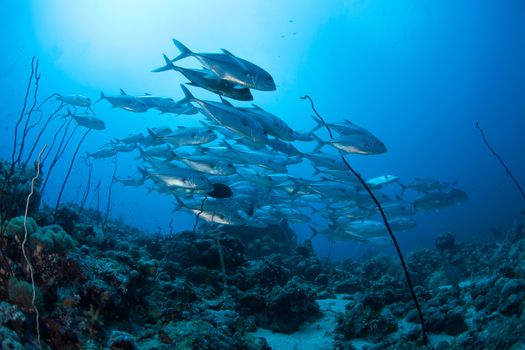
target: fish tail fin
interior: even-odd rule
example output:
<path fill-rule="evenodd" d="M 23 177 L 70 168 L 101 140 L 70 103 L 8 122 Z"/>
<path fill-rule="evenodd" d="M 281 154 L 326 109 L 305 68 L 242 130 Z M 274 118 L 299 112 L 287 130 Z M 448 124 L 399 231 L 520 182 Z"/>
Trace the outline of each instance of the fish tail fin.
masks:
<path fill-rule="evenodd" d="M 148 177 L 149 175 L 146 169 L 147 168 L 145 168 L 141 166 L 137 166 L 137 169 L 140 174 L 144 179 Z"/>
<path fill-rule="evenodd" d="M 323 146 L 327 144 L 327 143 L 328 142 L 324 141 L 316 135 L 314 134 L 312 134 L 312 135 L 317 143 L 316 147 L 314 148 L 313 152 L 318 152 Z"/>
<path fill-rule="evenodd" d="M 102 100 L 105 99 L 105 96 L 103 92 L 101 91 L 99 99 L 97 99 L 97 101 L 93 104 L 96 104 Z"/>
<path fill-rule="evenodd" d="M 225 146 L 228 149 L 232 151 L 236 151 L 235 150 L 232 145 L 225 140 L 223 139 L 221 143 L 221 145 Z"/>
<path fill-rule="evenodd" d="M 177 68 L 168 57 L 164 54 L 163 53 L 163 57 L 165 61 L 165 65 L 156 69 L 152 70 L 152 72 L 161 72 L 171 70 L 177 70 L 178 66 Z"/>
<path fill-rule="evenodd" d="M 397 181 L 396 181 L 401 188 L 401 191 L 399 195 L 402 196 L 407 188 L 407 186 L 403 185 L 401 182 Z"/>
<path fill-rule="evenodd" d="M 174 62 L 189 56 L 193 55 L 193 52 L 190 50 L 184 45 L 179 41 L 175 39 L 172 39 L 172 40 L 174 44 L 178 49 L 181 53 L 170 62 Z"/>
<path fill-rule="evenodd" d="M 319 234 L 319 230 L 318 230 L 311 225 L 308 225 L 308 227 L 312 230 L 312 234 L 309 239 L 310 240 L 311 240 L 316 236 Z"/>
<path fill-rule="evenodd" d="M 148 134 L 154 139 L 152 140 L 156 140 L 160 138 L 158 134 L 155 133 L 152 129 L 148 128 L 147 127 Z"/>
<path fill-rule="evenodd" d="M 143 174 L 145 173 L 139 171 L 139 175 L 141 176 L 141 180 L 140 180 L 142 184 L 144 184 L 146 179 L 147 179 L 146 174 Z"/>
<path fill-rule="evenodd" d="M 69 107 L 67 110 L 67 114 L 63 117 L 65 118 L 69 117 L 73 117 L 74 115 L 74 114 Z"/>
<path fill-rule="evenodd" d="M 314 116 L 311 116 L 316 123 L 316 125 L 309 133 L 309 134 L 313 134 L 313 132 L 317 131 L 317 130 L 322 128 L 326 126 L 326 123 L 325 123 L 320 119 Z"/>
<path fill-rule="evenodd" d="M 314 173 L 313 171 L 312 176 L 315 176 L 321 173 L 322 172 L 318 167 L 314 165 L 313 167 L 314 169 Z"/>
<path fill-rule="evenodd" d="M 187 207 L 183 201 L 177 196 L 175 196 L 175 197 L 177 204 L 173 210 L 174 211 L 180 210 L 182 208 L 187 208 Z"/>
<path fill-rule="evenodd" d="M 185 98 L 177 102 L 177 104 L 184 103 L 182 102 L 187 102 L 195 100 L 195 98 L 189 90 L 184 84 L 181 84 L 181 88 L 185 96 Z"/>

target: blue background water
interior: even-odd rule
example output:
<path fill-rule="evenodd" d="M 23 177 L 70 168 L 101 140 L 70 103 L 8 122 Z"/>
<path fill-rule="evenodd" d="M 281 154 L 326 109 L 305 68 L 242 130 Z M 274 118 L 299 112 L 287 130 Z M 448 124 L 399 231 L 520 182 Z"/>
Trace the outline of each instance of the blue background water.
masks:
<path fill-rule="evenodd" d="M 331 122 L 347 118 L 373 132 L 388 146 L 388 153 L 377 156 L 348 156 L 349 161 L 366 177 L 395 173 L 406 183 L 414 177 L 429 177 L 455 182 L 471 196 L 468 201 L 454 207 L 417 216 L 418 228 L 399 234 L 403 249 L 432 245 L 435 235 L 448 230 L 463 238 L 491 238 L 490 228 L 507 225 L 520 215 L 524 202 L 509 178 L 481 141 L 474 122 L 479 121 L 489 140 L 506 161 L 518 179 L 525 183 L 523 153 L 525 149 L 525 4 L 521 1 L 307 1 L 191 1 L 51 1 L 0 2 L 0 20 L 3 28 L 0 73 L 1 156 L 6 157 L 11 153 L 13 128 L 22 104 L 31 57 L 38 56 L 42 75 L 40 95 L 79 93 L 97 100 L 100 91 L 117 94 L 120 87 L 132 94 L 150 93 L 179 99 L 183 96 L 178 85 L 186 80 L 178 73 L 151 73 L 150 69 L 163 65 L 162 52 L 172 57 L 179 53 L 170 41 L 175 37 L 197 52 L 216 52 L 222 47 L 263 67 L 273 75 L 277 85 L 276 92 L 253 92 L 256 104 L 279 116 L 295 129 L 306 131 L 313 127 L 309 104 L 298 99 L 307 92 L 313 97 L 321 114 Z M 183 213 L 171 213 L 173 199 L 141 189 L 131 189 L 115 184 L 110 215 L 150 231 L 165 230 L 172 216 L 180 229 L 192 227 L 193 217 Z M 98 116 L 105 120 L 108 129 L 90 134 L 82 151 L 93 151 L 111 139 L 161 125 L 193 125 L 203 117 L 160 115 L 153 111 L 138 114 L 112 109 L 104 101 L 94 107 Z M 86 181 L 87 169 L 79 160 L 62 201 L 79 201 Z M 45 201 L 54 204 L 69 161 L 67 155 L 58 166 L 46 192 Z M 96 161 L 93 182 L 102 179 L 102 210 L 113 167 L 111 160 Z M 332 256 L 341 258 L 356 254 L 357 246 L 347 242 L 337 242 Z M 120 157 L 118 175 L 132 175 L 137 163 L 128 157 Z M 329 246 L 323 238 L 316 238 L 316 246 L 322 256 Z M 310 234 L 305 225 L 294 225 L 302 239 Z M 195 94 L 203 98 L 216 98 L 211 94 L 193 89 Z M 184 67 L 199 67 L 194 59 L 183 61 Z M 301 144 L 301 150 L 313 149 L 313 144 Z M 88 199 L 88 206 L 95 206 L 94 196 Z"/>

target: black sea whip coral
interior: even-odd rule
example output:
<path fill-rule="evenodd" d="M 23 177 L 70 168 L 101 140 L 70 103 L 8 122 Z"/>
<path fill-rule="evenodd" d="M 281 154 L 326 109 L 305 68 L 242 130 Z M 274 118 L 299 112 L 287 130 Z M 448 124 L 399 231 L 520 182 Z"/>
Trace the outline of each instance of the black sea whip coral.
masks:
<path fill-rule="evenodd" d="M 416 295 L 413 286 L 408 270 L 398 243 L 393 233 L 384 211 L 377 198 L 361 176 L 353 169 L 340 151 L 339 152 L 342 160 L 346 166 L 359 181 L 366 190 L 376 205 L 380 213 L 386 228 L 393 242 L 402 265 L 412 298 L 414 302 L 420 319 L 423 339 L 424 345 L 428 344 L 428 339 L 426 332 L 423 315 Z M 314 112 L 323 123 L 327 130 L 331 139 L 333 139 L 333 135 L 329 127 L 322 116 L 318 113 L 310 96 L 306 95 L 300 98 L 303 99 L 308 99 Z"/>

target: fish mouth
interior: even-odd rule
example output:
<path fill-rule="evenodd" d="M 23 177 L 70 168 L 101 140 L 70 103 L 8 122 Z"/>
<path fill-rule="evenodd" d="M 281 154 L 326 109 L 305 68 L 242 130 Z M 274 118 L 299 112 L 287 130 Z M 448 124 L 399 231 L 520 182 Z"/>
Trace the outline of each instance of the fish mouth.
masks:
<path fill-rule="evenodd" d="M 274 91 L 276 90 L 276 86 L 274 84 L 272 85 L 255 86 L 252 88 L 262 91 Z"/>

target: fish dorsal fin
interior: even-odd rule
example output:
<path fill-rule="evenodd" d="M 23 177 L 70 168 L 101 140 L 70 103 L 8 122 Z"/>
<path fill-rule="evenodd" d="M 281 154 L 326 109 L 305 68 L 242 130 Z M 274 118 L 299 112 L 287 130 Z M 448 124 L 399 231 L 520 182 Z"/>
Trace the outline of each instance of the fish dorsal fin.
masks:
<path fill-rule="evenodd" d="M 255 104 L 252 104 L 253 108 L 259 110 L 264 110 L 262 108 Z"/>
<path fill-rule="evenodd" d="M 234 107 L 230 102 L 223 98 L 223 96 L 219 96 L 223 104 L 224 104 L 230 107 Z"/>
<path fill-rule="evenodd" d="M 184 129 L 187 127 L 179 125 L 175 127 L 177 127 L 177 129 Z"/>
<path fill-rule="evenodd" d="M 350 120 L 346 119 L 344 119 L 345 122 L 351 125 L 353 125 L 353 124 Z"/>
<path fill-rule="evenodd" d="M 235 58 L 237 57 L 234 55 L 229 51 L 223 48 L 221 48 L 221 51 L 225 54 Z"/>
<path fill-rule="evenodd" d="M 210 125 L 207 123 L 201 120 L 199 120 L 199 122 L 203 127 L 210 128 Z"/>
<path fill-rule="evenodd" d="M 221 47 L 221 51 L 225 54 L 232 58 L 238 64 L 244 69 L 246 69 L 246 66 L 244 62 L 240 59 L 227 50 L 222 48 Z"/>
<path fill-rule="evenodd" d="M 149 93 L 144 93 L 145 96 L 153 96 Z"/>
<path fill-rule="evenodd" d="M 124 95 L 122 96 L 127 95 L 125 91 L 121 88 L 120 89 L 120 95 Z"/>
<path fill-rule="evenodd" d="M 216 79 L 218 78 L 216 74 L 212 71 L 204 67 L 202 67 L 202 69 L 201 73 L 203 78 L 211 79 L 215 78 Z"/>
<path fill-rule="evenodd" d="M 148 128 L 147 127 L 148 134 L 152 137 L 154 138 L 152 139 L 158 139 L 159 137 L 152 129 Z"/>
<path fill-rule="evenodd" d="M 223 145 L 230 150 L 234 150 L 234 149 L 226 140 L 222 140 L 221 144 Z"/>

